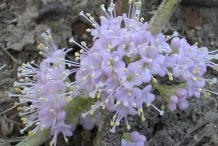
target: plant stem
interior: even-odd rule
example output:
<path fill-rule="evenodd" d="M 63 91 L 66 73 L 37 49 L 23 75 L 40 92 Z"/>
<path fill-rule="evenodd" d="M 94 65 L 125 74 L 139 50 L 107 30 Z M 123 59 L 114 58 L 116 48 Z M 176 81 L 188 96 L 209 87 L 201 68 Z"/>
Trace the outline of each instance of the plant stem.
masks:
<path fill-rule="evenodd" d="M 45 130 L 36 132 L 37 133 L 33 136 L 29 136 L 16 145 L 17 146 L 38 146 L 48 139 L 49 138 L 51 137 L 50 132 L 50 130 L 48 129 Z"/>
<path fill-rule="evenodd" d="M 166 25 L 171 15 L 181 0 L 163 0 L 163 1 L 159 7 L 158 10 L 152 18 L 150 22 L 149 21 L 149 25 L 148 27 L 149 31 L 151 31 L 153 35 L 160 33 L 161 33 L 161 32 Z"/>

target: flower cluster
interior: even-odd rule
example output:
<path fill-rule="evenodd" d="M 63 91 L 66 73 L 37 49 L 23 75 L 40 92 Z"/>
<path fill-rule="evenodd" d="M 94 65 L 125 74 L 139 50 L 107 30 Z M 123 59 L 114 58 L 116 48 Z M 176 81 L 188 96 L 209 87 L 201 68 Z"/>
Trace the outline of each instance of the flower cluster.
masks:
<path fill-rule="evenodd" d="M 88 112 L 83 114 L 83 117 L 90 113 L 92 115 L 96 109 L 100 107 L 105 108 L 105 106 L 109 112 L 116 112 L 110 124 L 114 127 L 110 130 L 114 133 L 116 125 L 119 125 L 121 118 L 127 118 L 127 115 L 134 115 L 139 114 L 142 120 L 145 120 L 142 107 L 143 103 L 154 106 L 152 103 L 156 97 L 150 92 L 152 88 L 151 81 L 156 82 L 155 75 L 165 76 L 166 73 L 163 67 L 165 55 L 169 52 L 171 52 L 170 46 L 166 42 L 165 36 L 161 34 L 153 36 L 150 31 L 146 31 L 147 23 L 138 22 L 138 19 L 129 19 L 126 15 L 115 17 L 113 17 L 114 13 L 114 4 L 110 4 L 112 5 L 108 8 L 109 14 L 102 5 L 102 10 L 105 12 L 107 17 L 100 17 L 102 26 L 98 25 L 90 14 L 85 14 L 90 18 L 88 19 L 82 11 L 80 14 L 89 20 L 95 28 L 91 30 L 89 29 L 86 31 L 90 31 L 93 36 L 94 44 L 91 49 L 87 48 L 85 42 L 81 42 L 83 50 L 80 51 L 80 54 L 76 54 L 78 60 L 80 58 L 80 68 L 76 74 L 76 81 L 70 84 L 77 84 L 79 90 L 87 97 L 96 98 L 100 100 L 97 104 L 93 105 L 91 110 Z M 138 2 L 136 8 L 136 13 L 132 14 L 133 16 L 138 18 L 140 13 L 138 13 L 141 2 Z M 127 129 L 131 128 L 126 119 Z M 123 20 L 125 24 L 125 28 L 121 28 Z M 141 86 L 143 82 L 147 85 L 145 87 Z M 162 116 L 163 112 L 157 109 Z M 76 43 L 72 38 L 70 41 Z"/>
<path fill-rule="evenodd" d="M 185 39 L 179 39 L 177 31 L 171 36 L 166 36 L 161 33 L 153 35 L 147 28 L 148 23 L 143 23 L 143 18 L 139 18 L 140 14 L 141 1 L 137 2 L 129 1 L 130 7 L 136 10 L 126 15 L 116 16 L 114 8 L 115 6 L 112 2 L 110 6 L 106 11 L 104 5 L 101 6 L 106 16 L 100 16 L 101 24 L 98 24 L 90 14 L 81 12 L 80 15 L 86 18 L 92 25 L 95 29 L 86 29 L 93 36 L 94 44 L 89 50 L 84 41 L 78 44 L 71 37 L 70 41 L 80 46 L 82 49 L 80 53 L 76 53 L 76 60 L 80 60 L 80 68 L 76 74 L 76 80 L 70 86 L 76 84 L 79 92 L 88 98 L 92 98 L 97 100 L 96 104 L 92 105 L 91 110 L 81 116 L 93 115 L 96 109 L 100 107 L 105 108 L 111 112 L 116 112 L 111 122 L 112 127 L 111 132 L 115 132 L 115 127 L 120 124 L 120 119 L 125 118 L 127 129 L 131 128 L 127 120 L 127 115 L 139 115 L 143 122 L 145 119 L 143 108 L 143 104 L 154 107 L 162 116 L 165 112 L 160 110 L 151 103 L 156 99 L 152 92 L 152 88 L 160 87 L 159 79 L 167 76 L 170 81 L 178 80 L 182 83 L 180 88 L 176 87 L 163 99 L 168 103 L 167 108 L 172 111 L 178 108 L 182 110 L 186 109 L 189 105 L 187 98 L 194 96 L 199 98 L 201 93 L 208 96 L 210 91 L 204 89 L 205 81 L 211 84 L 216 83 L 216 79 L 206 79 L 202 76 L 206 71 L 208 66 L 218 70 L 218 65 L 210 61 L 213 59 L 218 59 L 218 55 L 211 55 L 217 51 L 209 52 L 206 47 L 199 48 L 197 44 L 190 46 Z"/>
<path fill-rule="evenodd" d="M 131 129 L 127 119 L 127 115 L 139 115 L 142 121 L 146 119 L 144 113 L 143 105 L 145 104 L 154 108 L 163 116 L 164 111 L 159 109 L 151 103 L 156 100 L 152 89 L 157 89 L 163 97 L 163 101 L 167 103 L 167 108 L 171 111 L 175 111 L 177 107 L 181 110 L 188 108 L 189 104 L 187 98 L 194 96 L 199 98 L 202 92 L 206 97 L 213 93 L 218 94 L 204 88 L 206 83 L 213 84 L 218 81 L 215 79 L 205 79 L 203 76 L 209 67 L 218 70 L 218 65 L 211 61 L 213 59 L 218 59 L 218 55 L 214 55 L 218 50 L 210 52 L 206 47 L 199 48 L 196 44 L 191 46 L 185 39 L 179 39 L 177 31 L 171 36 L 166 36 L 162 34 L 152 34 L 148 29 L 148 23 L 143 23 L 144 19 L 140 17 L 141 1 L 137 2 L 130 0 L 130 9 L 128 15 L 117 16 L 114 10 L 115 6 L 112 2 L 107 11 L 103 4 L 101 7 L 106 15 L 100 17 L 101 22 L 99 25 L 90 14 L 81 12 L 80 15 L 84 17 L 91 23 L 94 28 L 86 30 L 93 36 L 94 45 L 90 48 L 87 47 L 85 42 L 77 43 L 72 37 L 69 41 L 75 43 L 83 49 L 79 52 L 75 53 L 75 61 L 70 61 L 65 59 L 65 55 L 70 49 L 66 51 L 65 49 L 59 50 L 54 43 L 49 30 L 42 34 L 45 41 L 45 45 L 39 44 L 40 53 L 46 58 L 38 65 L 32 62 L 22 65 L 18 70 L 18 77 L 21 78 L 19 82 L 15 82 L 13 86 L 18 86 L 21 94 L 18 95 L 10 94 L 10 96 L 18 96 L 20 101 L 23 106 L 19 107 L 21 119 L 26 126 L 21 132 L 34 124 L 36 125 L 35 130 L 28 132 L 31 136 L 39 129 L 51 129 L 50 133 L 55 136 L 49 145 L 56 145 L 57 134 L 62 133 L 67 141 L 66 136 L 71 136 L 75 126 L 66 122 L 66 113 L 65 108 L 68 102 L 80 95 L 87 99 L 93 99 L 94 104 L 92 105 L 90 110 L 81 114 L 79 122 L 86 130 L 91 130 L 94 126 L 99 124 L 100 118 L 99 107 L 115 113 L 110 122 L 112 128 L 109 130 L 113 133 L 123 117 L 127 125 L 127 130 Z M 121 144 L 126 146 L 135 145 L 142 145 L 146 142 L 146 138 L 137 132 L 133 132 L 128 135 L 128 140 L 123 139 Z M 161 84 L 160 80 L 166 77 L 171 81 L 179 80 L 180 84 L 169 87 Z M 75 81 L 71 82 L 68 77 L 71 73 L 76 73 L 75 77 Z M 31 106 L 24 105 L 30 102 Z"/>
<path fill-rule="evenodd" d="M 74 68 L 73 70 L 66 69 L 66 65 L 72 65 L 72 62 L 65 60 L 65 55 L 70 49 L 66 51 L 65 49 L 59 50 L 54 43 L 52 38 L 50 34 L 50 30 L 47 30 L 47 33 L 42 33 L 42 37 L 43 37 L 45 41 L 45 45 L 42 44 L 38 45 L 39 53 L 46 57 L 39 65 L 35 64 L 33 60 L 31 63 L 24 64 L 18 68 L 18 76 L 20 79 L 20 81 L 14 83 L 14 86 L 19 87 L 19 92 L 22 93 L 18 95 L 12 94 L 9 96 L 19 96 L 19 101 L 20 107 L 17 109 L 20 110 L 19 115 L 22 117 L 21 120 L 25 125 L 25 128 L 21 130 L 21 133 L 31 126 L 36 125 L 35 129 L 29 132 L 29 135 L 32 135 L 37 132 L 38 129 L 42 130 L 50 128 L 51 135 L 54 135 L 53 139 L 49 145 L 56 145 L 57 134 L 62 133 L 64 136 L 66 142 L 67 140 L 66 136 L 71 136 L 74 129 L 74 125 L 68 124 L 65 123 L 66 116 L 66 112 L 64 108 L 71 99 L 70 96 L 74 96 L 74 90 L 67 88 L 67 83 L 69 75 L 75 72 Z M 26 103 L 31 103 L 30 106 L 24 104 Z"/>
<path fill-rule="evenodd" d="M 165 64 L 168 69 L 168 70 L 172 70 L 170 74 L 175 78 L 179 79 L 182 82 L 186 83 L 184 88 L 180 88 L 174 91 L 175 95 L 173 95 L 169 96 L 169 98 L 168 109 L 172 111 L 176 109 L 176 103 L 178 107 L 178 108 L 182 110 L 187 108 L 189 104 L 187 100 L 186 99 L 191 97 L 194 96 L 198 98 L 199 98 L 201 94 L 202 92 L 205 96 L 209 96 L 211 94 L 205 89 L 204 89 L 206 81 L 207 82 L 212 85 L 213 84 L 217 82 L 217 78 L 209 79 L 205 79 L 203 76 L 207 70 L 207 67 L 211 67 L 215 69 L 216 70 L 218 70 L 218 65 L 212 62 L 211 60 L 214 59 L 218 59 L 218 54 L 214 55 L 212 54 L 216 52 L 216 51 L 209 52 L 207 48 L 203 47 L 199 48 L 196 43 L 195 45 L 191 46 L 189 45 L 185 39 L 179 39 L 178 37 L 174 37 L 171 41 L 170 48 L 171 46 L 172 52 L 165 59 Z"/>

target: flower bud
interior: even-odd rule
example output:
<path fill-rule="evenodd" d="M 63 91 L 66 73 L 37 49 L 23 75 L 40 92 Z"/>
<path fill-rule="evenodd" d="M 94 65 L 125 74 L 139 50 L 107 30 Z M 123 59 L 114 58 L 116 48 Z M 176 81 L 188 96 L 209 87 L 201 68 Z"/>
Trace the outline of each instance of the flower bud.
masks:
<path fill-rule="evenodd" d="M 127 145 L 126 140 L 122 139 L 121 144 L 121 146 L 126 146 Z"/>
<path fill-rule="evenodd" d="M 169 98 L 169 103 L 175 104 L 178 103 L 178 97 L 175 95 L 171 95 Z"/>
<path fill-rule="evenodd" d="M 183 100 L 183 101 L 177 103 L 177 105 L 180 110 L 184 110 L 188 108 L 189 106 L 189 102 L 187 100 Z"/>
<path fill-rule="evenodd" d="M 140 135 L 137 141 L 137 142 L 141 142 L 145 143 L 147 140 L 145 136 L 144 135 Z"/>
<path fill-rule="evenodd" d="M 181 98 L 187 95 L 187 91 L 185 89 L 181 88 L 180 88 L 176 90 L 176 95 L 180 98 Z"/>
<path fill-rule="evenodd" d="M 167 109 L 171 111 L 175 111 L 177 108 L 176 104 L 170 103 L 167 104 Z"/>
<path fill-rule="evenodd" d="M 137 132 L 131 132 L 130 135 L 130 139 L 133 141 L 138 141 L 140 134 Z"/>
<path fill-rule="evenodd" d="M 172 49 L 178 49 L 180 46 L 180 39 L 177 37 L 175 37 L 171 40 L 171 44 L 170 45 Z"/>

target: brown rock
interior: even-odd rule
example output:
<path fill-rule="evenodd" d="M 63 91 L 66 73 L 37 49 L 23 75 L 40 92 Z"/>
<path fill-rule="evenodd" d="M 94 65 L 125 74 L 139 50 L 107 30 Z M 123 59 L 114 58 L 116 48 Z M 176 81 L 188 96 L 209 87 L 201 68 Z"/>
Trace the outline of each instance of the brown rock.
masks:
<path fill-rule="evenodd" d="M 198 15 L 198 12 L 190 10 L 187 10 L 183 15 L 183 16 L 185 19 L 186 24 L 188 27 L 195 28 L 198 26 L 200 26 L 200 19 Z"/>

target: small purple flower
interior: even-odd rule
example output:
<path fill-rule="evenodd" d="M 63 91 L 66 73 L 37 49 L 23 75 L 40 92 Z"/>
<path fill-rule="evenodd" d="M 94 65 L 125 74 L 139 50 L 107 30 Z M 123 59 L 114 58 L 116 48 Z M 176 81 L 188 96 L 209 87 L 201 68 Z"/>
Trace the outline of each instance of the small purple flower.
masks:
<path fill-rule="evenodd" d="M 100 17 L 102 23 L 98 24 L 90 14 L 85 15 L 82 11 L 80 15 L 86 18 L 95 28 L 86 30 L 93 36 L 94 44 L 90 49 L 87 48 L 85 43 L 77 44 L 71 37 L 70 41 L 78 45 L 82 48 L 82 52 L 77 55 L 80 62 L 80 68 L 76 74 L 75 82 L 69 84 L 68 88 L 75 85 L 78 87 L 78 91 L 86 97 L 84 98 L 96 98 L 99 102 L 96 106 L 91 108 L 90 113 L 91 114 L 100 107 L 104 107 L 111 112 L 115 112 L 115 116 L 111 121 L 112 129 L 110 130 L 114 133 L 116 125 L 119 125 L 120 120 L 123 118 L 127 119 L 127 115 L 134 115 L 138 113 L 145 120 L 142 107 L 144 103 L 153 107 L 162 115 L 164 111 L 161 111 L 152 104 L 150 104 L 154 101 L 155 97 L 151 92 L 152 87 L 150 82 L 155 79 L 155 75 L 164 76 L 168 73 L 165 62 L 165 56 L 171 52 L 170 45 L 166 42 L 166 38 L 162 33 L 154 36 L 147 29 L 148 23 L 142 23 L 139 19 L 141 2 L 137 2 L 133 5 L 136 11 L 131 14 L 131 18 L 124 14 L 124 15 L 116 17 L 113 15 L 114 11 L 114 4 L 111 3 L 107 11 L 102 4 L 102 9 L 106 16 Z M 144 82 L 148 84 L 146 87 L 142 88 L 141 86 Z M 127 129 L 131 128 L 126 119 Z M 122 20 L 124 23 L 125 27 L 121 28 Z M 136 17 L 138 19 L 132 19 Z M 87 111 L 85 115 L 87 115 Z"/>
<path fill-rule="evenodd" d="M 57 135 L 60 133 L 62 133 L 64 137 L 64 139 L 67 143 L 68 142 L 68 138 L 67 140 L 66 136 L 68 137 L 73 135 L 71 128 L 72 130 L 72 126 L 65 124 L 64 121 L 60 121 L 58 122 L 57 122 L 55 126 L 51 128 L 50 134 L 51 132 L 52 136 L 53 134 L 54 136 L 51 142 L 50 141 L 50 145 L 56 145 Z"/>
<path fill-rule="evenodd" d="M 124 118 L 127 125 L 127 130 L 131 129 L 127 119 L 127 115 L 139 115 L 144 122 L 145 118 L 143 104 L 155 108 L 161 116 L 165 112 L 160 110 L 151 103 L 155 100 L 155 96 L 152 92 L 152 88 L 156 88 L 162 93 L 161 89 L 163 89 L 159 79 L 168 76 L 169 80 L 173 81 L 175 77 L 184 87 L 177 89 L 180 85 L 174 90 L 170 87 L 168 94 L 162 94 L 167 103 L 167 108 L 171 111 L 175 111 L 177 107 L 181 110 L 187 109 L 189 105 L 188 98 L 194 96 L 198 98 L 203 94 L 208 96 L 209 92 L 217 94 L 216 92 L 204 89 L 206 83 L 212 84 L 216 83 L 216 79 L 207 79 L 203 77 L 208 67 L 218 70 L 218 65 L 211 61 L 213 59 L 218 59 L 217 50 L 210 52 L 206 47 L 200 48 L 195 44 L 191 46 L 185 39 L 178 39 L 176 31 L 170 39 L 161 33 L 154 35 L 147 29 L 148 23 L 143 23 L 143 19 L 140 16 L 141 1 L 137 2 L 130 1 L 130 6 L 129 10 L 135 10 L 128 14 L 116 17 L 114 7 L 116 6 L 111 2 L 107 10 L 103 4 L 101 7 L 105 15 L 100 17 L 100 24 L 95 21 L 91 14 L 80 12 L 80 16 L 85 17 L 91 24 L 94 28 L 86 30 L 93 36 L 94 43 L 92 47 L 88 48 L 85 42 L 77 43 L 72 37 L 69 41 L 75 43 L 83 49 L 79 52 L 75 53 L 75 61 L 70 61 L 65 59 L 66 53 L 72 49 L 65 49 L 59 50 L 52 38 L 49 30 L 42 34 L 45 43 L 38 46 L 40 52 L 45 58 L 39 66 L 33 62 L 25 64 L 18 68 L 18 77 L 21 78 L 19 82 L 15 82 L 14 86 L 21 88 L 21 95 L 15 95 L 11 94 L 9 95 L 19 97 L 20 104 L 27 103 L 31 103 L 31 105 L 26 107 L 20 107 L 21 111 L 18 115 L 22 116 L 21 120 L 26 126 L 21 133 L 29 127 L 35 124 L 35 129 L 29 133 L 34 134 L 37 130 L 50 129 L 50 133 L 54 136 L 50 145 L 56 145 L 57 135 L 61 132 L 64 136 L 66 142 L 67 140 L 66 136 L 72 136 L 72 133 L 75 128 L 74 124 L 65 124 L 66 116 L 65 108 L 70 98 L 73 99 L 80 95 L 86 98 L 92 98 L 94 102 L 89 111 L 82 113 L 79 122 L 85 129 L 90 130 L 100 122 L 100 118 L 99 107 L 115 113 L 110 122 L 112 127 L 110 131 L 115 132 L 116 126 L 120 124 L 121 119 Z M 128 140 L 123 139 L 121 145 L 130 146 L 143 146 L 146 141 L 146 137 L 136 132 L 132 132 L 128 137 Z M 67 76 L 76 72 L 75 81 L 70 82 Z"/>
<path fill-rule="evenodd" d="M 22 110 L 18 113 L 22 117 L 21 120 L 27 126 L 21 130 L 21 134 L 29 127 L 35 124 L 36 128 L 32 131 L 28 132 L 32 135 L 39 129 L 43 130 L 46 129 L 51 129 L 50 133 L 54 136 L 50 144 L 52 145 L 56 145 L 57 135 L 61 132 L 64 136 L 66 142 L 67 140 L 66 136 L 71 136 L 74 128 L 70 125 L 65 124 L 66 116 L 65 106 L 67 105 L 68 100 L 69 96 L 76 94 L 72 91 L 67 91 L 69 90 L 67 85 L 68 77 L 70 74 L 75 72 L 79 69 L 71 69 L 73 70 L 66 69 L 66 66 L 70 66 L 72 65 L 77 67 L 78 63 L 74 63 L 64 59 L 67 52 L 65 49 L 59 51 L 54 43 L 52 38 L 50 34 L 50 30 L 48 30 L 47 33 L 43 33 L 42 35 L 45 41 L 45 45 L 41 44 L 37 47 L 40 49 L 40 53 L 46 58 L 38 65 L 33 62 L 25 64 L 18 68 L 18 77 L 21 78 L 19 82 L 15 82 L 14 85 L 20 87 L 22 90 L 20 95 L 16 95 L 10 94 L 10 96 L 19 96 L 20 104 L 27 103 L 31 103 L 31 105 L 27 107 L 18 107 Z"/>
<path fill-rule="evenodd" d="M 83 115 L 85 114 L 80 115 L 79 124 L 82 125 L 85 130 L 92 130 L 96 124 L 97 127 L 100 123 L 100 115 L 101 117 L 100 112 L 101 111 L 97 110 L 92 114 L 94 115 L 85 115 L 87 114 Z"/>
<path fill-rule="evenodd" d="M 135 64 L 129 64 L 127 68 L 118 68 L 117 77 L 120 81 L 120 85 L 121 84 L 126 88 L 133 87 L 135 85 L 141 85 L 142 83 L 142 79 L 141 81 L 140 75 L 137 69 L 135 69 Z"/>

